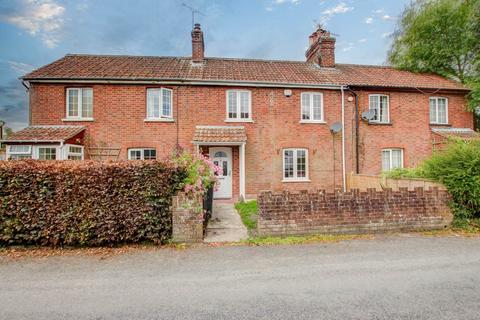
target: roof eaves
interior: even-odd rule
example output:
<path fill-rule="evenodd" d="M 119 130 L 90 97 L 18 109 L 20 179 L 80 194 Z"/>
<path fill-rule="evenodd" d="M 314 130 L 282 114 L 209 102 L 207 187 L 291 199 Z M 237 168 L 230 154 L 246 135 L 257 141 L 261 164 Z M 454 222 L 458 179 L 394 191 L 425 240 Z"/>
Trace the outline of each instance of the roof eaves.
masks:
<path fill-rule="evenodd" d="M 233 80 L 226 79 L 206 80 L 190 78 L 112 78 L 75 78 L 25 78 L 24 80 L 33 82 L 66 83 L 70 82 L 103 83 L 128 83 L 132 82 L 139 83 L 155 83 L 201 85 L 213 85 L 246 86 L 283 87 L 293 87 L 305 88 L 309 87 L 314 88 L 323 88 L 340 89 L 340 87 L 345 86 L 345 84 L 323 83 L 307 83 L 285 82 L 259 81 Z"/>

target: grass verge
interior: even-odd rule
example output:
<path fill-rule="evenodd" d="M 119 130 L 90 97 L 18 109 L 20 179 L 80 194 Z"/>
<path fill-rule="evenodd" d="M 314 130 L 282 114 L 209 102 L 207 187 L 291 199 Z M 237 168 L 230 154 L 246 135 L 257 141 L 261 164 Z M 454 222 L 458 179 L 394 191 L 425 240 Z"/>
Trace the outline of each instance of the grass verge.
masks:
<path fill-rule="evenodd" d="M 275 237 L 271 236 L 265 237 L 252 237 L 244 241 L 246 244 L 262 246 L 263 245 L 289 245 L 296 244 L 319 243 L 317 242 L 324 243 L 338 242 L 342 241 L 360 239 L 373 239 L 374 235 L 370 234 L 352 235 L 336 235 L 321 234 L 317 235 L 294 236 L 280 237 Z"/>
<path fill-rule="evenodd" d="M 236 204 L 235 203 L 235 207 L 240 216 L 243 223 L 247 228 L 249 232 L 254 231 L 257 227 L 257 222 L 258 212 L 257 203 L 256 199 L 251 201 L 245 202 L 240 202 Z"/>

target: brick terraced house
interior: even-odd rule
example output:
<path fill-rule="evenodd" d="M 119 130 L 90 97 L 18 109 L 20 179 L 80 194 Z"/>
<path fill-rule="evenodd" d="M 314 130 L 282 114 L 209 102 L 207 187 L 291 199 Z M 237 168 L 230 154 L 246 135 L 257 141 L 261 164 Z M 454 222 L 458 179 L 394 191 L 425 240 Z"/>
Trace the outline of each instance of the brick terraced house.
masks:
<path fill-rule="evenodd" d="M 335 40 L 328 31 L 319 28 L 309 38 L 310 46 L 306 53 L 306 61 L 287 61 L 204 57 L 204 41 L 202 29 L 197 23 L 192 32 L 192 57 L 79 55 L 68 55 L 21 78 L 29 89 L 30 105 L 30 126 L 10 136 L 6 142 L 8 158 L 65 159 L 157 159 L 171 155 L 177 147 L 207 154 L 223 169 L 220 188 L 215 193 L 215 198 L 255 197 L 260 190 L 291 190 L 319 188 L 341 188 L 347 172 L 374 174 L 394 168 L 415 166 L 452 134 L 468 139 L 479 135 L 473 129 L 473 114 L 466 109 L 467 88 L 461 84 L 434 74 L 417 74 L 383 66 L 335 64 Z"/>

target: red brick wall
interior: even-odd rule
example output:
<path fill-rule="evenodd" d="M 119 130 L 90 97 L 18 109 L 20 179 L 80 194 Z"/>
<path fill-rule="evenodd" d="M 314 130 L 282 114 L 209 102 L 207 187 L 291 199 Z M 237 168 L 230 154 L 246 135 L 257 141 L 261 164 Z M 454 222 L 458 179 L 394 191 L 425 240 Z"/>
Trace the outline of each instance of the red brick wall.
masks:
<path fill-rule="evenodd" d="M 196 125 L 243 125 L 247 131 L 246 158 L 246 195 L 254 196 L 261 190 L 297 190 L 315 188 L 329 189 L 341 186 L 341 134 L 336 134 L 334 142 L 329 129 L 330 125 L 341 120 L 341 95 L 339 91 L 329 90 L 308 90 L 294 89 L 291 97 L 286 97 L 282 88 L 251 88 L 253 123 L 226 123 L 226 90 L 232 87 L 166 86 L 174 90 L 173 111 L 175 122 L 144 122 L 146 115 L 146 89 L 153 86 L 137 85 L 93 85 L 94 93 L 93 122 L 67 122 L 62 120 L 65 116 L 65 93 L 67 87 L 78 87 L 74 85 L 31 84 L 31 124 L 79 124 L 87 126 L 86 137 L 87 145 L 121 147 L 120 158 L 127 159 L 127 148 L 154 147 L 160 156 L 170 156 L 177 142 L 183 147 L 193 151 L 192 140 Z M 412 166 L 431 153 L 430 128 L 428 122 L 429 107 L 428 96 L 420 93 L 387 92 L 390 96 L 392 126 L 369 125 L 362 122 L 360 129 L 360 163 L 361 173 L 377 174 L 381 169 L 381 149 L 385 147 L 405 147 L 405 166 Z M 309 153 L 309 175 L 311 182 L 282 183 L 282 148 L 307 148 Z M 305 91 L 322 91 L 324 96 L 324 107 L 326 124 L 300 124 L 300 93 Z M 463 96 L 446 95 L 449 99 L 449 123 L 455 127 L 473 127 L 472 114 L 464 111 L 465 101 Z M 355 163 L 354 144 L 354 101 L 346 103 L 346 150 L 347 172 L 354 170 Z M 234 195 L 238 194 L 238 147 L 233 149 Z M 368 92 L 359 92 L 359 104 L 361 111 L 368 107 Z"/>
<path fill-rule="evenodd" d="M 369 94 L 385 94 L 389 96 L 390 114 L 390 125 L 376 124 L 369 124 L 365 121 L 361 121 L 359 138 L 360 136 L 360 172 L 364 174 L 378 174 L 381 170 L 381 150 L 387 148 L 402 148 L 404 152 L 404 167 L 415 167 L 432 152 L 432 127 L 443 127 L 441 126 L 429 126 L 429 97 L 434 95 L 415 92 L 362 91 L 358 93 L 359 97 L 360 114 L 369 108 Z M 450 127 L 473 128 L 473 117 L 471 112 L 466 111 L 466 101 L 463 96 L 454 94 L 436 94 L 434 96 L 448 97 L 448 118 Z"/>
<path fill-rule="evenodd" d="M 355 233 L 418 230 L 440 229 L 449 225 L 453 218 L 449 205 L 450 197 L 447 191 L 438 189 L 426 190 L 419 188 L 409 192 L 407 188 L 401 188 L 399 192 L 388 189 L 381 191 L 370 189 L 366 192 L 360 192 L 356 189 L 346 193 L 335 192 L 327 193 L 322 190 L 315 192 L 285 192 L 281 193 L 263 192 L 259 194 L 258 199 L 259 214 L 258 221 L 258 231 L 260 235 L 282 235 L 328 233 Z"/>

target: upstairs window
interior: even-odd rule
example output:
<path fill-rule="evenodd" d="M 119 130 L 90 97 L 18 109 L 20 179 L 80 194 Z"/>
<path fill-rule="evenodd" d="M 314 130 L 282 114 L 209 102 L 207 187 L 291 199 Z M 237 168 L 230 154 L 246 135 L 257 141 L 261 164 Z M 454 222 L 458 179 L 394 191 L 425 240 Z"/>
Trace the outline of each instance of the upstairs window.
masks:
<path fill-rule="evenodd" d="M 382 170 L 385 171 L 389 171 L 398 168 L 403 168 L 403 149 L 386 149 L 382 150 Z"/>
<path fill-rule="evenodd" d="M 67 88 L 67 119 L 93 119 L 93 88 Z"/>
<path fill-rule="evenodd" d="M 447 98 L 439 97 L 430 97 L 430 123 L 433 124 L 448 124 L 448 102 Z"/>
<path fill-rule="evenodd" d="M 324 122 L 323 111 L 323 95 L 320 93 L 301 93 L 301 122 Z"/>
<path fill-rule="evenodd" d="M 251 95 L 250 91 L 242 90 L 228 90 L 227 93 L 227 120 L 240 121 L 251 120 Z"/>
<path fill-rule="evenodd" d="M 161 88 L 153 88 L 151 89 L 147 89 L 147 120 L 160 120 L 164 119 L 168 120 L 173 118 L 172 105 L 173 105 L 172 100 L 173 94 L 171 89 Z"/>
<path fill-rule="evenodd" d="M 369 106 L 370 110 L 374 110 L 375 111 L 375 115 L 370 122 L 377 123 L 388 123 L 390 122 L 389 113 L 389 97 L 386 95 L 374 94 L 376 95 L 369 95 Z"/>
<path fill-rule="evenodd" d="M 32 158 L 31 150 L 31 146 L 29 145 L 9 145 L 8 148 L 8 159 L 13 160 L 29 159 Z"/>
<path fill-rule="evenodd" d="M 128 152 L 128 159 L 131 160 L 155 160 L 156 158 L 156 149 L 150 148 L 137 148 L 135 149 L 129 149 Z"/>
<path fill-rule="evenodd" d="M 308 151 L 305 149 L 283 149 L 283 177 L 284 181 L 293 180 L 293 181 L 304 180 L 308 180 Z"/>

